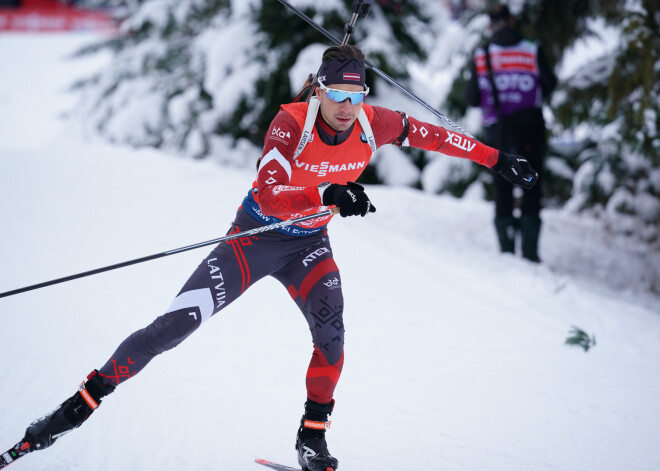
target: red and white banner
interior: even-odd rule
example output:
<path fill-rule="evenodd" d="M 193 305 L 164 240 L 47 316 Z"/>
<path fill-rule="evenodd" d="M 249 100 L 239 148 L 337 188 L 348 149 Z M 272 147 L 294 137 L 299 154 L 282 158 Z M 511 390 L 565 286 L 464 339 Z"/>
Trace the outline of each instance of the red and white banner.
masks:
<path fill-rule="evenodd" d="M 110 15 L 101 11 L 80 9 L 56 1 L 40 0 L 23 0 L 19 8 L 0 8 L 0 32 L 6 31 L 25 32 L 82 31 L 113 31 L 117 29 L 117 25 Z"/>

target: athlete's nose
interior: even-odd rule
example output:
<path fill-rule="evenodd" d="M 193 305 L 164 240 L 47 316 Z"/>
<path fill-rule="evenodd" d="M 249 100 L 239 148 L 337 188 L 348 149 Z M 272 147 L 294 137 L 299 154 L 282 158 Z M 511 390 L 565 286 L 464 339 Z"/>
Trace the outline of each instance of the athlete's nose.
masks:
<path fill-rule="evenodd" d="M 343 112 L 350 112 L 352 108 L 352 102 L 351 104 L 350 99 L 347 98 L 347 99 L 340 103 L 340 110 Z"/>

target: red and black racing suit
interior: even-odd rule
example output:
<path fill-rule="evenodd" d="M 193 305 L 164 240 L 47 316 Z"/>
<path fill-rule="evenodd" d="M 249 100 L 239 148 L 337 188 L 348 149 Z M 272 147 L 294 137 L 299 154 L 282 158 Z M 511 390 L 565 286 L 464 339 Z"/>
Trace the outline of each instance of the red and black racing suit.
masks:
<path fill-rule="evenodd" d="M 342 369 L 344 334 L 341 275 L 333 257 L 326 226 L 330 216 L 298 226 L 291 226 L 219 244 L 194 271 L 166 313 L 122 342 L 108 361 L 99 371 L 106 382 L 118 385 L 139 372 L 155 356 L 178 345 L 205 321 L 230 304 L 261 278 L 269 275 L 281 282 L 304 315 L 311 331 L 314 347 L 306 381 L 308 398 L 319 403 L 330 403 Z M 241 205 L 229 232 L 242 231 L 280 220 L 325 210 L 318 189 L 319 184 L 325 182 L 342 184 L 356 180 L 368 164 L 372 150 L 358 121 L 347 131 L 338 133 L 331 129 L 318 114 L 312 134 L 306 146 L 297 158 L 293 157 L 300 140 L 308 106 L 307 102 L 284 105 L 271 123 L 265 142 L 256 181 Z M 496 150 L 445 129 L 387 109 L 364 104 L 363 109 L 371 125 L 376 147 L 395 142 L 472 160 L 491 168 L 499 158 Z M 403 135 L 407 118 L 408 133 Z"/>

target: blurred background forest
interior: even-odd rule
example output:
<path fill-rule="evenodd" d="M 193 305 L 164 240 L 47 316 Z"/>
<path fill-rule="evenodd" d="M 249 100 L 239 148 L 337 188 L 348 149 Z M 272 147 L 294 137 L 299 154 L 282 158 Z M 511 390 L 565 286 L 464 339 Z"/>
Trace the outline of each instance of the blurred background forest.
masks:
<path fill-rule="evenodd" d="M 268 125 L 280 105 L 296 97 L 309 73 L 316 72 L 322 51 L 331 42 L 275 0 L 84 0 L 76 4 L 108 10 L 118 21 L 118 33 L 79 53 L 112 50 L 112 66 L 75 84 L 82 97 L 78 112 L 90 129 L 114 142 L 138 146 L 153 146 L 196 159 L 212 158 L 229 165 L 254 167 Z M 612 230 L 652 244 L 660 244 L 660 34 L 660 0 L 503 0 L 518 18 L 524 36 L 539 40 L 559 78 L 559 87 L 543 110 L 550 132 L 543 205 L 603 218 Z M 477 137 L 481 136 L 480 110 L 466 107 L 464 90 L 469 74 L 468 63 L 476 47 L 486 39 L 488 19 L 485 9 L 499 2 L 480 0 L 376 0 L 368 18 L 359 21 L 351 41 L 362 48 L 371 62 Z M 368 183 L 411 186 L 433 193 L 450 193 L 458 197 L 492 198 L 491 173 L 471 163 L 417 150 L 402 151 L 389 145 L 378 152 L 362 179 Z M 351 14 L 351 0 L 294 0 L 290 2 L 340 38 Z M 404 111 L 439 125 L 439 120 L 369 71 L 370 103 Z"/>

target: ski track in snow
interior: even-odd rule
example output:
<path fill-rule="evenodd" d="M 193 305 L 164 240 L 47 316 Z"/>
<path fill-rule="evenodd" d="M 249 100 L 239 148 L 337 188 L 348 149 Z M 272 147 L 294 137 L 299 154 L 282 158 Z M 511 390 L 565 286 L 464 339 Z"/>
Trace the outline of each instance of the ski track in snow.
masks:
<path fill-rule="evenodd" d="M 346 305 L 346 363 L 336 394 L 337 405 L 327 439 L 343 470 L 424 469 L 491 471 L 543 470 L 652 471 L 660 466 L 659 421 L 660 302 L 643 284 L 657 279 L 658 255 L 607 233 L 597 221 L 545 210 L 541 255 L 546 263 L 539 266 L 496 253 L 491 204 L 430 195 L 406 188 L 369 187 L 378 212 L 365 218 L 334 219 L 329 229 L 336 260 L 341 269 Z M 0 238 L 0 292 L 224 235 L 254 176 L 253 171 L 221 167 L 210 161 L 195 162 L 152 150 L 113 146 L 80 134 L 75 125 L 57 118 L 76 101 L 63 91 L 72 78 L 102 63 L 102 58 L 71 62 L 62 58 L 88 39 L 83 35 L 0 35 L 0 61 L 12 66 L 0 76 Z M 83 426 L 47 449 L 22 458 L 11 470 L 258 470 L 255 456 L 295 465 L 294 439 L 305 399 L 304 376 L 312 349 L 308 328 L 284 289 L 275 280 L 265 279 L 178 347 L 154 360 L 140 375 L 120 387 Z M 27 425 L 67 398 L 90 370 L 101 366 L 121 340 L 162 313 L 209 247 L 0 300 L 0 363 L 0 448 L 7 449 L 21 437 Z M 596 336 L 597 345 L 587 353 L 563 343 L 572 324 Z"/>

